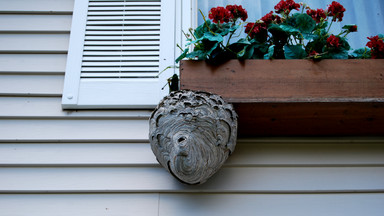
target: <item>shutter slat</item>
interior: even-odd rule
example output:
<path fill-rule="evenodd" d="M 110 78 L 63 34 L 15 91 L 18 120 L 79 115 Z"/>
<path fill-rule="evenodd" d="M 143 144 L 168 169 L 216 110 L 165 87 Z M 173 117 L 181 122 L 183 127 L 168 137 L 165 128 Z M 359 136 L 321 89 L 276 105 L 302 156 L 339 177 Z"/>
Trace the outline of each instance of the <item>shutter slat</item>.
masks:
<path fill-rule="evenodd" d="M 150 62 L 147 61 L 143 62 L 84 62 L 83 61 L 82 66 L 149 66 L 158 67 L 158 62 Z"/>
<path fill-rule="evenodd" d="M 132 66 L 128 67 L 83 67 L 82 70 L 84 72 L 103 72 L 107 71 L 112 72 L 117 72 L 121 71 L 126 72 L 153 72 L 158 73 L 156 72 L 160 69 L 157 67 L 137 67 Z"/>
<path fill-rule="evenodd" d="M 159 55 L 159 51 L 131 51 L 127 52 L 117 51 L 86 51 L 82 54 L 85 56 L 157 56 Z"/>
<path fill-rule="evenodd" d="M 127 15 L 125 16 L 88 16 L 88 20 L 94 21 L 95 20 L 119 20 L 117 21 L 126 20 L 153 20 L 160 21 L 160 14 L 153 14 L 153 13 L 146 16 L 142 16 L 134 15 L 134 17 L 131 13 L 128 17 Z M 126 11 L 125 13 L 127 13 Z"/>
<path fill-rule="evenodd" d="M 147 2 L 145 1 L 122 1 L 120 2 L 90 2 L 89 5 L 91 7 L 95 7 L 112 6 L 127 6 L 125 7 L 134 6 L 155 6 L 160 7 L 161 5 L 160 1 Z"/>
<path fill-rule="evenodd" d="M 115 46 L 106 46 L 108 45 L 102 46 L 85 46 L 84 49 L 86 51 L 94 51 L 92 50 L 99 51 L 112 51 L 116 50 L 120 51 L 146 51 L 144 50 L 153 51 L 159 51 L 159 45 L 151 45 L 145 46 L 134 44 L 135 45 L 127 46 L 123 46 L 119 45 Z"/>
<path fill-rule="evenodd" d="M 110 61 L 158 61 L 160 57 L 156 56 L 136 56 L 122 57 L 124 56 L 108 57 L 102 56 L 100 57 L 83 57 L 83 61 L 85 62 L 90 61 L 97 61 L 101 62 Z"/>
<path fill-rule="evenodd" d="M 91 31 L 89 30 L 95 31 L 99 30 L 112 31 L 136 31 L 143 30 L 154 31 L 152 30 L 160 31 L 160 27 L 159 25 L 147 26 L 140 26 L 134 25 L 136 26 L 86 26 L 86 30 Z"/>
<path fill-rule="evenodd" d="M 141 45 L 159 45 L 159 41 L 85 41 L 84 45 L 130 45 L 134 46 Z"/>
<path fill-rule="evenodd" d="M 160 36 L 158 35 L 143 35 L 139 36 L 126 35 L 122 36 L 87 36 L 86 35 L 85 40 L 90 41 L 117 41 L 115 40 L 122 41 L 156 41 L 160 40 Z"/>
<path fill-rule="evenodd" d="M 157 72 L 151 73 L 131 73 L 133 72 L 125 73 L 124 72 L 118 73 L 113 73 L 107 72 L 109 73 L 82 73 L 81 77 L 84 78 L 133 78 L 137 77 L 146 78 L 146 77 L 151 78 L 156 77 L 158 73 Z"/>
<path fill-rule="evenodd" d="M 132 20 L 134 21 L 129 20 L 127 21 L 87 21 L 87 25 L 149 25 L 151 26 L 160 25 L 160 20 Z"/>
<path fill-rule="evenodd" d="M 90 6 L 89 11 L 160 11 L 160 7 L 154 6 L 144 6 L 136 5 L 138 6 L 122 7 L 91 7 Z"/>
<path fill-rule="evenodd" d="M 143 15 L 155 16 L 159 16 L 161 15 L 160 10 L 145 11 L 142 7 L 140 11 L 140 8 L 136 8 L 136 9 L 129 8 L 129 10 L 121 11 L 91 11 L 87 14 L 90 16 L 119 16 L 126 15 L 128 11 L 129 12 L 128 16 Z"/>
<path fill-rule="evenodd" d="M 146 36 L 149 35 L 159 35 L 159 31 L 157 30 L 139 31 L 136 30 L 136 31 L 100 31 L 86 31 L 86 36 L 91 35 L 124 35 L 128 36 L 133 35 L 131 36 L 140 35 Z"/>

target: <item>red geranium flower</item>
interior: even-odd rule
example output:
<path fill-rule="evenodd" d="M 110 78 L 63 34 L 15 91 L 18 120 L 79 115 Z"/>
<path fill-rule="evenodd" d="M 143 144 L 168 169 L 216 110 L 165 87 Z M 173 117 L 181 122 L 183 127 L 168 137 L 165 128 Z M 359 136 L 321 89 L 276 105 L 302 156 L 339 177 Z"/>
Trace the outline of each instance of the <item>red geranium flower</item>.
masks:
<path fill-rule="evenodd" d="M 321 19 L 325 19 L 326 17 L 326 15 L 323 9 L 318 9 L 316 10 L 307 10 L 307 14 L 313 18 L 316 22 L 316 23 L 320 23 L 321 21 Z"/>
<path fill-rule="evenodd" d="M 278 13 L 282 13 L 289 14 L 291 10 L 296 9 L 294 10 L 299 10 L 300 6 L 300 4 L 294 2 L 294 0 L 281 0 L 274 8 L 277 14 Z"/>
<path fill-rule="evenodd" d="M 346 10 L 341 4 L 335 1 L 334 1 L 328 6 L 327 13 L 328 11 L 328 16 L 333 16 L 333 17 L 332 21 L 336 21 L 337 18 L 339 20 L 337 21 L 342 21 L 342 20 L 344 13 Z"/>
<path fill-rule="evenodd" d="M 232 15 L 233 19 L 236 20 L 237 18 L 241 18 L 241 20 L 246 21 L 247 17 L 248 19 L 247 11 L 240 5 L 228 5 L 227 4 L 226 9 L 229 10 Z"/>
<path fill-rule="evenodd" d="M 329 36 L 326 42 L 327 42 L 327 46 L 330 48 L 339 48 L 341 46 L 340 39 L 337 37 L 333 35 L 332 35 L 330 36 Z"/>
<path fill-rule="evenodd" d="M 267 25 L 264 23 L 248 23 L 245 27 L 245 33 L 249 35 L 252 38 L 256 38 L 262 41 L 266 40 L 268 36 Z"/>
<path fill-rule="evenodd" d="M 384 58 L 384 43 L 382 38 L 379 38 L 378 34 L 377 36 L 370 37 L 366 37 L 370 40 L 366 45 L 367 47 L 371 48 L 371 57 L 374 59 L 380 58 Z"/>
<path fill-rule="evenodd" d="M 211 9 L 208 16 L 214 23 L 220 23 L 229 22 L 230 19 L 233 18 L 233 17 L 230 11 L 224 8 L 219 6 L 220 7 L 212 8 Z"/>
<path fill-rule="evenodd" d="M 269 13 L 264 16 L 259 20 L 261 20 L 267 25 L 271 24 L 273 22 L 279 24 L 277 23 L 281 23 L 281 19 L 280 16 L 276 15 L 273 14 L 273 11 L 270 11 Z"/>

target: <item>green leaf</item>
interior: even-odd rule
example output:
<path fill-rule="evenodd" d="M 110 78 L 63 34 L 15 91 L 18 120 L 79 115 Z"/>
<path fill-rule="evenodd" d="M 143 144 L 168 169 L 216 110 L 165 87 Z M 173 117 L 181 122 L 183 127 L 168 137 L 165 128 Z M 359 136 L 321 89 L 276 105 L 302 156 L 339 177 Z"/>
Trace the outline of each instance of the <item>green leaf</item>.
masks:
<path fill-rule="evenodd" d="M 284 48 L 284 54 L 286 59 L 302 59 L 308 56 L 307 55 L 307 54 L 303 48 L 302 45 L 285 45 Z"/>
<path fill-rule="evenodd" d="M 283 33 L 293 34 L 300 33 L 300 31 L 296 28 L 289 25 L 283 24 L 278 25 L 276 24 L 270 24 L 268 30 L 269 31 L 275 34 L 280 32 Z"/>
<path fill-rule="evenodd" d="M 198 49 L 206 51 L 207 55 L 208 55 L 215 49 L 216 49 L 220 42 L 221 42 L 225 39 L 219 34 L 214 34 L 210 32 L 205 32 L 203 36 L 202 36 L 196 40 L 191 42 L 191 44 L 195 44 L 199 43 Z M 196 47 L 193 51 L 197 51 Z M 188 43 L 187 45 L 189 45 Z"/>
<path fill-rule="evenodd" d="M 206 26 L 210 26 L 212 21 L 208 20 L 202 24 L 195 29 L 194 34 L 197 39 L 201 38 L 206 32 L 209 32 L 209 28 Z"/>
<path fill-rule="evenodd" d="M 294 27 L 289 25 L 281 24 L 280 26 L 281 28 L 284 32 L 293 34 L 296 33 L 300 33 L 300 30 Z"/>
<path fill-rule="evenodd" d="M 338 37 L 340 38 L 341 48 L 342 49 L 347 51 L 351 49 L 351 48 L 346 38 L 342 37 Z"/>
<path fill-rule="evenodd" d="M 332 59 L 348 59 L 348 52 L 345 50 L 340 51 L 342 52 L 333 53 L 329 53 L 329 57 Z"/>
<path fill-rule="evenodd" d="M 217 34 L 215 35 L 210 32 L 206 32 L 203 36 L 202 39 L 206 39 L 210 41 L 221 42 L 224 40 L 223 36 L 219 34 Z"/>
<path fill-rule="evenodd" d="M 378 36 L 380 39 L 384 39 L 384 34 L 378 34 Z"/>
<path fill-rule="evenodd" d="M 188 52 L 189 52 L 189 48 L 186 48 L 182 54 L 177 58 L 176 58 L 175 62 L 177 63 L 181 60 L 186 57 Z"/>
<path fill-rule="evenodd" d="M 273 59 L 273 57 L 275 45 L 273 45 L 268 48 L 268 52 L 264 55 L 264 59 Z"/>
<path fill-rule="evenodd" d="M 238 44 L 251 45 L 251 43 L 248 39 L 244 38 L 239 39 L 236 43 L 233 44 Z"/>
<path fill-rule="evenodd" d="M 371 58 L 371 53 L 370 49 L 366 48 L 360 48 L 355 50 L 349 55 L 353 57 L 352 58 L 364 59 Z"/>
<path fill-rule="evenodd" d="M 205 52 L 202 50 L 198 50 L 187 54 L 186 57 L 186 58 L 190 58 L 193 59 L 197 58 L 197 60 L 203 60 L 207 59 L 207 52 Z"/>
<path fill-rule="evenodd" d="M 302 33 L 309 33 L 313 31 L 316 26 L 316 21 L 313 20 L 312 17 L 307 14 L 303 13 L 296 13 L 295 15 L 294 13 L 295 20 L 296 18 L 296 23 L 295 27 L 299 29 Z"/>

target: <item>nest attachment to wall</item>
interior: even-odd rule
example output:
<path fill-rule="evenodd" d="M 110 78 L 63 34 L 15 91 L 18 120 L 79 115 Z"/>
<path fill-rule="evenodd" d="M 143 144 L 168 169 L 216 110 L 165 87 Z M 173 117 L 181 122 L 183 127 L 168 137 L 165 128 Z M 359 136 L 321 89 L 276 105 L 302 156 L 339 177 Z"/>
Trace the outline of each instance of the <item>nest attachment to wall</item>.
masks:
<path fill-rule="evenodd" d="M 149 137 L 152 150 L 160 164 L 172 174 L 177 179 L 183 183 L 193 185 L 205 183 L 209 178 L 216 173 L 235 149 L 237 134 L 237 115 L 232 105 L 225 102 L 221 96 L 211 93 L 198 91 L 182 90 L 183 91 L 172 92 L 162 100 L 152 114 L 150 120 Z"/>

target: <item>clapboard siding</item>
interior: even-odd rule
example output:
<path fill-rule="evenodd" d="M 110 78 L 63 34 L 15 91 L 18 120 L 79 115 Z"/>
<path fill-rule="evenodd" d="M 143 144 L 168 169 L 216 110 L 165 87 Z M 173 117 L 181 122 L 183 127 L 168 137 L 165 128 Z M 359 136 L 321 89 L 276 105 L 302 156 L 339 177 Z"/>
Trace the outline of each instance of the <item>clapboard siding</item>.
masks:
<path fill-rule="evenodd" d="M 80 167 L 84 166 L 89 167 L 107 167 L 119 166 L 126 167 L 158 167 L 159 165 L 155 158 L 148 143 L 2 143 L 0 146 L 0 167 L 21 167 L 25 166 L 30 167 L 53 167 L 57 166 L 66 167 Z"/>
<path fill-rule="evenodd" d="M 28 193 L 54 192 L 52 193 L 69 192 L 85 193 L 91 192 L 203 192 L 218 193 L 223 192 L 246 193 L 312 193 L 325 192 L 329 193 L 342 192 L 360 193 L 369 192 L 377 192 L 384 193 L 384 167 L 224 167 L 211 178 L 209 182 L 199 186 L 188 186 L 178 182 L 177 180 L 161 167 L 69 167 L 57 167 L 51 168 L 41 167 L 23 168 L 5 167 L 0 174 L 0 192 L 7 193 L 11 192 Z"/>
<path fill-rule="evenodd" d="M 111 110 L 107 111 L 99 110 L 62 110 L 61 105 L 61 97 L 25 97 L 21 96 L 15 97 L 0 97 L 0 118 L 9 118 L 7 119 L 15 118 L 19 119 L 28 118 L 28 119 L 35 118 L 45 119 L 52 118 L 58 119 L 59 118 L 78 118 L 91 117 L 100 119 L 101 118 L 134 119 L 149 119 L 152 110 Z"/>
<path fill-rule="evenodd" d="M 34 74 L 59 74 L 64 75 L 67 57 L 66 54 L 0 54 L 0 73 L 16 74 L 20 73 L 27 74 L 25 73 Z"/>
<path fill-rule="evenodd" d="M 111 119 L 88 118 L 82 119 L 6 119 L 0 120 L 0 131 L 3 131 L 0 135 L 0 140 L 9 141 L 25 140 L 32 141 L 73 141 L 80 140 L 84 141 L 91 140 L 113 141 L 130 140 L 148 140 L 148 122 L 147 120 Z"/>
<path fill-rule="evenodd" d="M 66 53 L 68 49 L 69 39 L 69 34 L 61 34 L 56 34 L 0 34 L 0 41 L 2 41 L 0 48 L 0 53 L 38 53 L 36 54 L 43 53 Z"/>
<path fill-rule="evenodd" d="M 10 213 L 8 215 L 25 216 L 23 215 L 34 216 L 100 216 L 118 215 L 137 216 L 154 216 L 158 215 L 158 194 L 82 194 L 78 195 L 64 194 L 58 195 L 50 194 L 46 195 L 36 194 L 22 194 L 24 195 L 16 194 L 12 195 L 8 194 L 0 195 L 0 213 Z"/>
<path fill-rule="evenodd" d="M 268 216 L 272 215 L 317 216 L 359 216 L 363 215 L 378 216 L 382 216 L 384 209 L 384 194 L 317 194 L 313 195 L 309 194 L 256 194 L 198 194 L 192 195 L 166 194 L 160 196 L 161 201 L 159 207 L 159 216 L 177 216 L 181 215 L 186 216 L 206 215 L 213 216 L 232 215 L 253 216 L 257 215 Z"/>
<path fill-rule="evenodd" d="M 178 182 L 157 163 L 148 143 L 148 119 L 152 110 L 61 110 L 61 99 L 73 5 L 74 0 L 0 0 L 0 76 L 0 215 L 34 215 L 38 216 L 63 215 L 147 215 L 151 216 L 196 215 L 350 215 L 382 216 L 384 201 L 384 139 L 380 137 L 350 138 L 313 138 L 309 137 L 285 138 L 266 137 L 239 141 L 235 151 L 219 172 L 205 184 L 200 186 L 187 186 Z"/>
<path fill-rule="evenodd" d="M 384 167 L 384 146 L 380 143 L 367 143 L 347 144 L 327 143 L 302 144 L 270 143 L 256 142 L 251 144 L 240 141 L 237 145 L 235 151 L 224 165 L 224 167 L 320 167 Z M 146 142 L 140 143 L 70 143 L 20 143 L 2 143 L 0 146 L 0 166 L 5 167 L 11 167 L 34 166 L 38 167 L 67 166 L 127 166 L 125 167 L 133 166 L 148 167 L 159 166 L 150 148 L 150 144 Z"/>
<path fill-rule="evenodd" d="M 79 216 L 90 215 L 94 216 L 117 215 L 131 215 L 135 216 L 142 215 L 149 216 L 153 215 L 160 216 L 224 216 L 243 215 L 241 216 L 268 215 L 323 216 L 325 215 L 336 216 L 346 215 L 351 216 L 359 216 L 363 215 L 376 216 L 381 216 L 384 209 L 384 195 L 380 194 L 265 194 L 191 194 L 184 195 L 178 194 L 160 194 L 161 201 L 158 202 L 159 195 L 155 194 L 65 194 L 58 195 L 52 194 L 43 195 L 39 194 L 35 195 L 31 194 L 18 194 L 12 195 L 6 194 L 0 196 L 0 207 L 3 212 L 12 212 L 12 215 L 65 216 L 69 215 L 74 216 Z"/>
<path fill-rule="evenodd" d="M 43 192 L 58 193 L 74 192 L 78 193 L 95 192 L 189 192 L 222 193 L 228 192 L 237 193 L 312 193 L 369 192 L 384 193 L 384 147 L 382 143 L 368 144 L 336 144 L 335 150 L 328 144 L 255 143 L 251 145 L 246 142 L 240 142 L 235 152 L 221 170 L 208 182 L 200 186 L 187 186 L 178 182 L 173 177 L 157 164 L 148 143 L 44 143 L 4 143 L 0 145 L 1 155 L 0 192 L 27 193 L 39 193 Z M 243 154 L 246 150 L 250 154 Z"/>
<path fill-rule="evenodd" d="M 21 14 L 38 13 L 42 13 L 55 14 L 62 13 L 71 14 L 73 10 L 74 0 L 54 0 L 56 1 L 48 0 L 32 0 L 34 1 L 28 0 L 0 0 L 0 13 L 12 13 Z"/>
<path fill-rule="evenodd" d="M 3 20 L 0 24 L 0 33 L 9 32 L 23 33 L 30 32 L 54 32 L 69 33 L 71 25 L 72 17 L 71 15 L 40 15 L 30 14 L 26 15 L 14 14 L 0 14 L 0 20 Z"/>
<path fill-rule="evenodd" d="M 29 96 L 36 96 L 40 95 L 53 96 L 61 96 L 63 87 L 64 75 L 5 75 L 0 74 L 0 95 L 15 95 L 22 96 L 20 95 Z"/>

